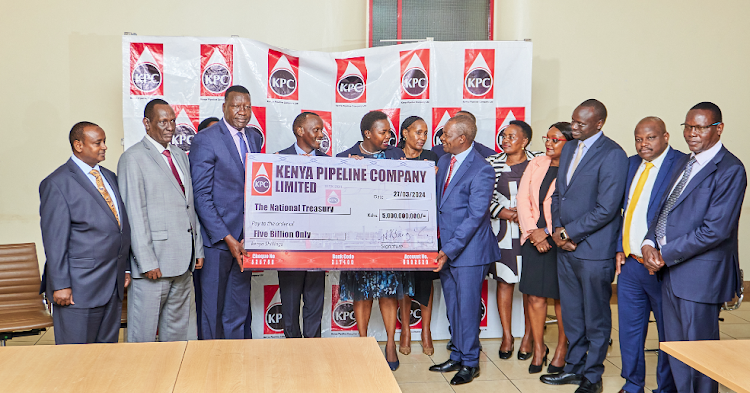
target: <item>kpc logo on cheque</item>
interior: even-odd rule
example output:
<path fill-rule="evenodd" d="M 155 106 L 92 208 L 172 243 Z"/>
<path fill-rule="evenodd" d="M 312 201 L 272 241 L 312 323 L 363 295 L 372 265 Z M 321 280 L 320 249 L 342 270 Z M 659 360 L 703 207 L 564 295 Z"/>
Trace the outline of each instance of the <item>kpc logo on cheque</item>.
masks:
<path fill-rule="evenodd" d="M 251 167 L 252 179 L 252 184 L 251 195 L 256 196 L 272 196 L 272 171 L 273 167 L 271 163 L 253 162 Z"/>

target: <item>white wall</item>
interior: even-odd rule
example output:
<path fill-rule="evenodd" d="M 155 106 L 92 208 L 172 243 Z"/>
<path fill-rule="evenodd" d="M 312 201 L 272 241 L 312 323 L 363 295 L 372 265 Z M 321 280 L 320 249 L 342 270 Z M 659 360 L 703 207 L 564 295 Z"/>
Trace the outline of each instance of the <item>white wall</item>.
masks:
<path fill-rule="evenodd" d="M 38 183 L 71 155 L 66 134 L 75 122 L 86 119 L 100 124 L 107 132 L 110 149 L 104 165 L 113 170 L 122 151 L 121 58 L 121 34 L 126 31 L 144 35 L 228 36 L 237 35 L 292 49 L 335 51 L 365 47 L 366 1 L 339 0 L 319 1 L 290 0 L 262 1 L 156 1 L 94 2 L 78 0 L 59 2 L 30 0 L 23 2 L 4 1 L 0 7 L 0 76 L 0 118 L 3 122 L 0 154 L 0 243 L 36 242 L 43 262 L 38 212 Z M 555 121 L 568 120 L 575 105 L 588 98 L 598 98 L 607 105 L 610 115 L 604 130 L 633 155 L 632 129 L 640 118 L 651 115 L 662 117 L 672 133 L 673 146 L 687 152 L 679 127 L 691 105 L 709 99 L 722 108 L 726 125 L 722 141 L 745 162 L 750 163 L 750 138 L 741 131 L 744 127 L 744 109 L 750 106 L 750 45 L 749 2 L 742 0 L 703 1 L 693 0 L 632 1 L 622 2 L 579 0 L 496 0 L 496 38 L 506 40 L 531 39 L 534 43 L 532 125 L 536 132 L 534 147 L 540 148 L 543 131 Z M 747 238 L 750 220 L 746 211 L 740 232 L 741 238 Z M 740 260 L 750 252 L 741 240 Z M 750 275 L 750 260 L 741 262 Z"/>

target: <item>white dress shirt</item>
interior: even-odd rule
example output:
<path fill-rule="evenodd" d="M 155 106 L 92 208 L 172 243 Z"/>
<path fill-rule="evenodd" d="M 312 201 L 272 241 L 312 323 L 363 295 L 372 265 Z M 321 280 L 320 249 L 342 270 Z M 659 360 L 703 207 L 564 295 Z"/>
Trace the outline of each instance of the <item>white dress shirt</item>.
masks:
<path fill-rule="evenodd" d="M 694 156 L 696 160 L 691 169 L 691 172 L 683 190 L 688 186 L 695 176 L 701 170 L 716 156 L 723 146 L 722 142 L 720 140 L 712 147 L 698 154 L 691 154 L 691 157 Z M 662 247 L 667 244 L 667 239 L 666 236 L 658 240 L 660 247 Z M 644 240 L 642 245 L 648 245 L 655 247 L 654 243 L 649 239 Z M 671 188 L 667 197 L 668 198 L 679 182 L 678 180 L 672 188 Z M 684 168 L 683 170 L 678 178 L 680 179 L 684 173 Z"/>
<path fill-rule="evenodd" d="M 600 131 L 583 141 L 579 140 L 576 146 L 576 151 L 580 145 L 583 145 L 581 155 L 579 159 L 578 166 L 589 150 L 598 139 L 603 135 L 603 131 Z M 569 183 L 574 173 L 573 164 L 576 158 L 576 152 L 574 152 L 572 159 L 568 168 L 567 180 Z"/>
<path fill-rule="evenodd" d="M 457 172 L 462 163 L 466 158 L 470 152 L 474 149 L 474 143 L 472 142 L 471 146 L 466 150 L 456 155 L 452 155 L 452 157 L 456 157 L 456 161 L 453 167 L 452 173 L 450 173 L 450 178 L 447 179 L 447 183 L 450 184 L 454 176 Z M 450 171 L 450 164 L 449 166 L 449 173 Z"/>
<path fill-rule="evenodd" d="M 628 210 L 634 207 L 631 221 L 629 242 L 632 255 L 640 256 L 641 245 L 648 231 L 648 208 L 651 196 L 656 179 L 666 156 L 671 149 L 668 145 L 666 150 L 659 156 L 650 162 L 654 165 L 650 170 L 646 181 L 641 192 L 639 200 L 631 201 L 641 175 L 645 170 L 647 161 L 643 160 L 633 178 L 630 187 L 627 206 Z M 623 220 L 623 229 L 625 224 Z"/>
<path fill-rule="evenodd" d="M 167 167 L 171 169 L 169 162 L 169 159 L 162 153 L 168 149 L 164 147 L 147 134 L 145 135 L 146 139 L 152 143 L 163 160 L 167 165 Z M 181 170 L 173 157 L 172 160 L 182 183 L 184 186 L 185 182 L 184 175 Z M 170 154 L 172 153 L 170 148 Z"/>
<path fill-rule="evenodd" d="M 96 178 L 89 173 L 92 169 L 98 171 L 103 181 L 105 187 L 111 198 L 113 202 L 119 218 L 122 223 L 122 215 L 120 214 L 119 207 L 114 190 L 108 182 L 106 177 L 104 176 L 100 167 L 98 164 L 93 167 L 84 162 L 74 155 L 71 158 L 83 172 L 86 176 L 91 182 L 98 191 L 98 187 L 96 183 Z"/>

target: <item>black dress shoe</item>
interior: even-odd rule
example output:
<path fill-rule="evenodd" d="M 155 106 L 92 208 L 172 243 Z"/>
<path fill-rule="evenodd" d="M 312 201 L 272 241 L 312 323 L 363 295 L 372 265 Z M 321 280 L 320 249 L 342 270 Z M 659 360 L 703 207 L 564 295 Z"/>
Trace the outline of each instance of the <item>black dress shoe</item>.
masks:
<path fill-rule="evenodd" d="M 514 344 L 510 347 L 512 348 L 508 351 L 505 351 L 499 350 L 499 358 L 502 359 L 509 359 L 511 358 L 514 351 Z"/>
<path fill-rule="evenodd" d="M 564 370 L 564 366 L 560 366 L 560 367 L 549 364 L 547 371 L 550 374 L 558 374 L 563 372 Z"/>
<path fill-rule="evenodd" d="M 440 364 L 431 366 L 429 369 L 431 371 L 440 372 L 444 372 L 457 371 L 461 369 L 461 362 L 448 359 L 447 361 Z"/>
<path fill-rule="evenodd" d="M 540 377 L 541 382 L 552 385 L 560 385 L 567 384 L 580 385 L 584 378 L 582 375 L 562 372 L 558 374 L 545 374 Z"/>
<path fill-rule="evenodd" d="M 451 379 L 450 384 L 455 385 L 465 384 L 473 381 L 473 379 L 479 376 L 480 372 L 479 367 L 474 367 L 462 366 L 456 375 Z"/>
<path fill-rule="evenodd" d="M 590 382 L 590 381 L 584 377 L 579 387 L 574 393 L 601 393 L 603 389 L 602 388 L 602 382 L 601 380 L 595 383 Z"/>

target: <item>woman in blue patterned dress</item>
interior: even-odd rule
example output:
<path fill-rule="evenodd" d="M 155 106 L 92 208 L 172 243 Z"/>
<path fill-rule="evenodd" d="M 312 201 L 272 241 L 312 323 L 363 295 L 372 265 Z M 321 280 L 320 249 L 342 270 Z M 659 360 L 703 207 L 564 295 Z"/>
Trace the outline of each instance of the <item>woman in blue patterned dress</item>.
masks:
<path fill-rule="evenodd" d="M 399 364 L 395 341 L 398 303 L 405 295 L 414 296 L 413 281 L 413 274 L 409 272 L 387 271 L 340 271 L 340 299 L 353 301 L 354 311 L 360 337 L 366 337 L 374 299 L 378 299 L 379 306 L 387 334 L 387 340 L 385 352 L 386 359 L 391 369 L 396 370 Z M 355 157 L 381 159 L 400 159 L 404 157 L 403 151 L 388 144 L 392 131 L 386 114 L 379 111 L 371 111 L 362 118 L 360 125 L 363 141 L 359 142 L 349 149 L 337 155 L 337 157 Z"/>

